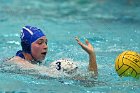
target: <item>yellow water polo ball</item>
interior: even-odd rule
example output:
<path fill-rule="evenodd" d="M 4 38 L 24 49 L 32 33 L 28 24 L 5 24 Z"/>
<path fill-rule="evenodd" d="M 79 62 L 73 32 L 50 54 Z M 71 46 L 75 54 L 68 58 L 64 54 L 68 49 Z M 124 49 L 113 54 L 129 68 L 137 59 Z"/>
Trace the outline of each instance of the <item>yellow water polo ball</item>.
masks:
<path fill-rule="evenodd" d="M 115 64 L 115 69 L 118 75 L 122 77 L 122 76 L 127 77 L 129 77 L 140 78 L 140 54 L 136 52 L 132 51 L 126 51 L 122 52 L 116 59 Z"/>

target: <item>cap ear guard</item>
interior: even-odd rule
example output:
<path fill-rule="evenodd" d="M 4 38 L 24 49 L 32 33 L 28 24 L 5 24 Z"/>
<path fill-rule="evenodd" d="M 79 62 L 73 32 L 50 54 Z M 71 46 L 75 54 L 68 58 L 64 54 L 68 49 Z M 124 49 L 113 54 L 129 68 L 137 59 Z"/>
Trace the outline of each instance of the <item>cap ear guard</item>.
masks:
<path fill-rule="evenodd" d="M 27 53 L 31 53 L 31 46 L 30 45 L 27 41 L 23 40 L 25 41 L 21 41 L 22 50 Z"/>

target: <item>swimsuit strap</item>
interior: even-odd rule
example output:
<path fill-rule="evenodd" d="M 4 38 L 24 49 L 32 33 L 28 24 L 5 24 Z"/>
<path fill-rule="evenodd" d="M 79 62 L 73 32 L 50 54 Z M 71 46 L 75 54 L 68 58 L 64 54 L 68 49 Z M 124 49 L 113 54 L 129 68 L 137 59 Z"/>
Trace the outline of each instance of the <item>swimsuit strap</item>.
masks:
<path fill-rule="evenodd" d="M 17 51 L 16 56 L 18 56 L 24 59 L 25 59 L 24 54 L 23 56 L 22 50 L 18 50 L 20 51 Z"/>

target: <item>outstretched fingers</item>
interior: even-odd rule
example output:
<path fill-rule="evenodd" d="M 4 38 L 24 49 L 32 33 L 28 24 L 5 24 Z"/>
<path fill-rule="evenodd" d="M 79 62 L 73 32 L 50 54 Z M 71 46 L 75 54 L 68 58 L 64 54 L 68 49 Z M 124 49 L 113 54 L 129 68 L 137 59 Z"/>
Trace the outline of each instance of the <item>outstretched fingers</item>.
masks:
<path fill-rule="evenodd" d="M 75 37 L 75 38 L 79 45 L 81 43 L 79 39 L 77 38 L 79 37 Z"/>
<path fill-rule="evenodd" d="M 76 40 L 81 47 L 85 49 L 87 46 L 82 43 L 78 38 L 79 37 L 75 37 Z"/>
<path fill-rule="evenodd" d="M 86 39 L 86 43 L 88 47 L 93 47 L 90 42 Z"/>
<path fill-rule="evenodd" d="M 85 41 L 88 46 L 90 44 L 88 40 L 86 38 L 86 41 Z"/>

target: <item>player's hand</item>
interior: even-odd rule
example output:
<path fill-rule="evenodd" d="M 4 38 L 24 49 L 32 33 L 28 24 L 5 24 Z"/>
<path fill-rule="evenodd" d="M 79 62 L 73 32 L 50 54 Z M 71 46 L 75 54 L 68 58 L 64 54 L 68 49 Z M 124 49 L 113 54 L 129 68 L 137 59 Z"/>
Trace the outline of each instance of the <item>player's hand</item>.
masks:
<path fill-rule="evenodd" d="M 94 50 L 94 48 L 93 47 L 87 39 L 85 41 L 86 44 L 84 44 L 77 38 L 79 37 L 75 37 L 75 38 L 77 42 L 82 48 L 83 49 L 90 55 L 91 54 L 93 54 Z"/>

